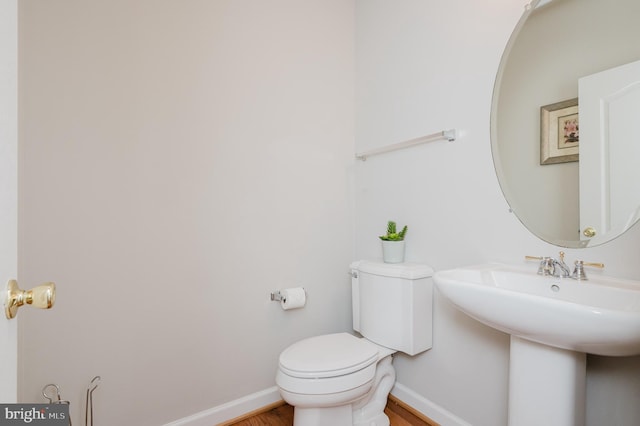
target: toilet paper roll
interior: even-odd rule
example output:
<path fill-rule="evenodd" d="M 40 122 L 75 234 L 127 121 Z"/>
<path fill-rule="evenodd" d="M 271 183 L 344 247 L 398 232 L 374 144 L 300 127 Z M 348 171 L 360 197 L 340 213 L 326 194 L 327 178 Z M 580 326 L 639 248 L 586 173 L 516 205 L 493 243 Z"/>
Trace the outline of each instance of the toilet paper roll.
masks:
<path fill-rule="evenodd" d="M 306 293 L 304 288 L 290 288 L 281 291 L 282 298 L 281 303 L 282 309 L 286 310 L 305 307 L 306 301 Z"/>

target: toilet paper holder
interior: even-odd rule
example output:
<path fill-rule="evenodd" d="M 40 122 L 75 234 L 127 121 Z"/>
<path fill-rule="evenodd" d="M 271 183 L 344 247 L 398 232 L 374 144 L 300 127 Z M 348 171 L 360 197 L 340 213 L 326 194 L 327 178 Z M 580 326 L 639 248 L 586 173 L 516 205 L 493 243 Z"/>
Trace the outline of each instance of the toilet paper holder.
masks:
<path fill-rule="evenodd" d="M 270 293 L 270 300 L 273 301 L 282 302 L 286 302 L 286 297 L 282 294 L 280 290 L 276 290 L 275 292 Z M 305 292 L 306 295 L 306 289 L 302 288 Z"/>
<path fill-rule="evenodd" d="M 271 301 L 279 301 L 277 302 L 283 301 L 284 297 L 279 290 L 276 291 L 271 293 L 270 295 Z"/>

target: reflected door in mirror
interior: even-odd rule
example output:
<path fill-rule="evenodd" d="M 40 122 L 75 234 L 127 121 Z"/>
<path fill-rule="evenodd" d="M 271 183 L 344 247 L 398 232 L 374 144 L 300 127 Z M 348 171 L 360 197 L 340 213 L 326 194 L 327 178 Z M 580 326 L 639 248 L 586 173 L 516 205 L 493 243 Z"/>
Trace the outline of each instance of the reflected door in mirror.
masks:
<path fill-rule="evenodd" d="M 636 61 L 579 79 L 579 100 L 581 119 L 581 140 L 586 143 L 581 144 L 580 153 L 580 209 L 581 239 L 591 239 L 584 231 L 589 228 L 595 229 L 596 233 L 591 242 L 596 244 L 600 235 L 623 232 L 636 222 L 640 214 L 640 193 L 637 189 L 637 184 L 640 180 L 640 168 L 637 163 L 640 158 L 640 61 Z"/>

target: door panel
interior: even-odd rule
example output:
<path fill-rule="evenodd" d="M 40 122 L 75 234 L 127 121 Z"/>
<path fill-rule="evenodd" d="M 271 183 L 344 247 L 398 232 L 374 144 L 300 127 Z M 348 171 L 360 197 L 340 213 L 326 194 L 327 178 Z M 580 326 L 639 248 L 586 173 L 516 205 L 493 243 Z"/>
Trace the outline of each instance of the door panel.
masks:
<path fill-rule="evenodd" d="M 6 320 L 4 313 L 5 285 L 9 279 L 16 278 L 17 270 L 17 0 L 0 0 L 0 291 L 0 303 L 4 306 L 0 315 L 0 402 L 9 403 L 16 402 L 17 394 L 17 320 Z"/>

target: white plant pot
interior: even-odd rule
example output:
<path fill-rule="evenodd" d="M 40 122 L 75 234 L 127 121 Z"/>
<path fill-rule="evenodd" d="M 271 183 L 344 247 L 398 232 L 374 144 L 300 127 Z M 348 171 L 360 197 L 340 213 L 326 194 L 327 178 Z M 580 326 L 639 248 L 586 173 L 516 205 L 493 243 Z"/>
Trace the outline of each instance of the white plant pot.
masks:
<path fill-rule="evenodd" d="M 384 263 L 400 263 L 404 262 L 405 252 L 405 241 L 386 241 L 382 240 L 383 258 Z"/>

